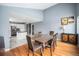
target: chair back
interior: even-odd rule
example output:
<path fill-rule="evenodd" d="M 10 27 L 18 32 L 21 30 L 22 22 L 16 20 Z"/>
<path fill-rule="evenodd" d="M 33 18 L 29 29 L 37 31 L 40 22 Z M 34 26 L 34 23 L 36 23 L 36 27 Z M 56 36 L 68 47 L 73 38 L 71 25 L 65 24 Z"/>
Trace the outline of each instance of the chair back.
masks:
<path fill-rule="evenodd" d="M 54 43 L 57 39 L 58 33 L 57 33 L 53 35 L 53 41 Z"/>
<path fill-rule="evenodd" d="M 57 33 L 53 36 L 55 36 L 55 40 L 57 40 L 58 33 Z"/>
<path fill-rule="evenodd" d="M 38 37 L 42 36 L 42 32 L 38 32 Z"/>
<path fill-rule="evenodd" d="M 31 39 L 31 37 L 27 35 L 27 38 L 28 48 L 33 51 L 33 45 Z"/>
<path fill-rule="evenodd" d="M 53 42 L 53 38 L 51 38 L 48 42 L 48 43 L 50 46 Z M 53 37 L 54 35 L 54 31 L 50 31 L 49 35 Z"/>
<path fill-rule="evenodd" d="M 54 31 L 50 31 L 49 35 L 53 35 L 54 33 Z"/>

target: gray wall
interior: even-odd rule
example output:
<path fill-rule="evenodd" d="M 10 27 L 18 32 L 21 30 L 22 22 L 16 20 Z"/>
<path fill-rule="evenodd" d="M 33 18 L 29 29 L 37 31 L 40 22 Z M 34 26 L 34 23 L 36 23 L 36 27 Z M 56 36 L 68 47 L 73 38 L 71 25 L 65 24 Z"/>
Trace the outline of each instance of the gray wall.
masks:
<path fill-rule="evenodd" d="M 60 26 L 61 28 L 61 18 L 64 17 L 75 16 L 75 4 L 58 4 L 56 5 L 51 7 L 45 10 L 44 11 L 44 21 L 40 23 L 37 23 L 36 26 L 36 31 L 39 32 L 37 31 L 42 31 L 44 33 L 49 33 L 50 30 L 52 30 L 56 32 L 61 33 Z M 66 26 L 64 26 L 65 30 L 66 28 L 65 33 L 75 33 L 75 24 L 70 24 Z"/>
<path fill-rule="evenodd" d="M 44 11 L 44 18 L 46 22 L 50 22 L 46 25 L 50 27 L 49 28 L 48 30 L 53 30 L 59 32 L 60 32 L 61 22 L 61 18 L 64 17 L 75 16 L 75 13 L 74 4 L 57 4 L 59 5 L 55 5 L 55 6 L 48 9 Z M 64 32 L 67 33 L 74 33 L 75 31 L 74 24 L 70 25 L 70 24 L 66 26 L 64 26 L 65 30 Z M 70 27 L 71 27 L 71 28 L 70 29 Z M 66 28 L 67 28 L 67 29 L 66 30 Z"/>
<path fill-rule="evenodd" d="M 0 36 L 4 36 L 5 43 L 5 47 L 7 50 L 10 46 L 10 38 L 8 37 L 10 37 L 9 24 L 9 20 L 11 16 L 11 14 L 16 14 L 20 16 L 28 16 L 37 18 L 41 20 L 42 19 L 43 21 L 43 14 L 41 10 L 37 10 L 24 8 L 14 7 L 5 6 L 1 6 L 0 9 Z"/>
<path fill-rule="evenodd" d="M 3 25 L 1 23 L 2 21 L 2 16 L 1 18 L 2 14 L 2 7 L 0 5 L 0 27 Z M 0 32 L 1 33 L 1 32 L 2 28 L 0 28 Z M 0 36 L 1 36 L 1 34 L 0 33 Z"/>

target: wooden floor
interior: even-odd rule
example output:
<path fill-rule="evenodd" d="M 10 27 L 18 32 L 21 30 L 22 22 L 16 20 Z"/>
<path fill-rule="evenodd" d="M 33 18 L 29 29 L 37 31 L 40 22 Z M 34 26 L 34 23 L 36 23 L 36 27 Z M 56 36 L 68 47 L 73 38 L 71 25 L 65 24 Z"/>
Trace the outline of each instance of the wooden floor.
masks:
<path fill-rule="evenodd" d="M 52 56 L 79 56 L 79 48 L 74 45 L 62 42 L 57 42 L 57 46 L 54 52 L 52 52 Z M 25 45 L 18 47 L 7 52 L 6 53 L 7 56 L 10 56 L 8 55 L 13 56 L 27 56 L 27 46 Z M 43 56 L 50 56 L 50 52 L 49 48 L 46 48 L 43 54 Z M 40 53 L 38 52 L 34 54 L 36 55 L 34 56 L 40 56 Z M 32 56 L 32 52 L 30 52 L 30 56 Z"/>

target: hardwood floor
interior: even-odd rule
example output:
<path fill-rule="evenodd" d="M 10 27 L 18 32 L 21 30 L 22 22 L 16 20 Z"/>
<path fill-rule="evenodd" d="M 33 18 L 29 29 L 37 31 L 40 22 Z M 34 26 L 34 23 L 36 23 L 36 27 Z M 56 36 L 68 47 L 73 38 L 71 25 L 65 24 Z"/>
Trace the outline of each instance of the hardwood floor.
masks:
<path fill-rule="evenodd" d="M 57 42 L 57 47 L 56 47 L 54 52 L 52 52 L 52 56 L 79 56 L 79 48 L 74 45 L 62 42 L 57 41 L 59 42 Z M 18 47 L 7 52 L 6 53 L 7 56 L 10 56 L 8 55 L 13 56 L 27 56 L 27 45 L 23 45 L 23 46 Z M 50 56 L 50 52 L 49 48 L 46 48 L 44 51 L 43 56 Z M 35 52 L 35 56 L 40 56 L 40 52 L 36 53 Z M 29 55 L 32 56 L 32 52 L 31 51 Z"/>

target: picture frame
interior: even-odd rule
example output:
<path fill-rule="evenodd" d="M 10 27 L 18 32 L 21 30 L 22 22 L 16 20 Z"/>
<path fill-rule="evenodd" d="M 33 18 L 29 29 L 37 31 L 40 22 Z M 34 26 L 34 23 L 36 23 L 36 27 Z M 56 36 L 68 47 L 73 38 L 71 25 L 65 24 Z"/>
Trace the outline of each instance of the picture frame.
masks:
<path fill-rule="evenodd" d="M 76 22 L 74 20 L 74 16 L 72 16 L 68 18 L 68 23 L 70 24 Z"/>
<path fill-rule="evenodd" d="M 68 18 L 66 17 L 62 17 L 61 20 L 61 25 L 67 25 L 68 23 Z"/>

